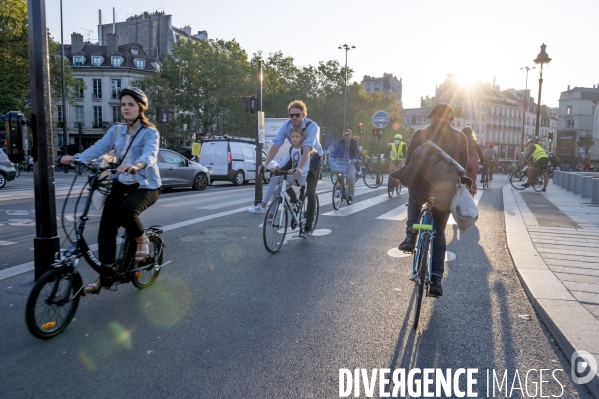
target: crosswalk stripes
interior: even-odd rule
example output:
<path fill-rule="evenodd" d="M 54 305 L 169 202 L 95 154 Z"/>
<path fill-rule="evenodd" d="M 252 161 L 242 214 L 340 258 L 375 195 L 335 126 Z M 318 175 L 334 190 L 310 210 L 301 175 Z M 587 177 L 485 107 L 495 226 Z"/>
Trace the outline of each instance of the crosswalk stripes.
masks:
<path fill-rule="evenodd" d="M 388 220 L 399 221 L 403 220 L 407 218 L 407 206 L 404 205 L 406 204 L 401 204 L 394 209 L 376 218 L 377 219 Z"/>
<path fill-rule="evenodd" d="M 384 194 L 365 200 L 354 203 L 350 206 L 346 206 L 339 209 L 328 212 L 323 214 L 323 216 L 348 216 L 388 200 L 392 200 L 390 199 L 387 194 Z"/>

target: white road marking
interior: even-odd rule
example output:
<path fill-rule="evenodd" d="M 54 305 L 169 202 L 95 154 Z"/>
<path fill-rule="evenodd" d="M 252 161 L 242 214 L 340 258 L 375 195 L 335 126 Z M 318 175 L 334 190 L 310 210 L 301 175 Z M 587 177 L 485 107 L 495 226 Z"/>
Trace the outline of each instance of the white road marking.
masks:
<path fill-rule="evenodd" d="M 248 207 L 252 205 L 254 200 L 247 198 L 246 199 L 236 200 L 235 201 L 223 202 L 211 205 L 203 206 L 195 208 L 198 209 L 213 210 L 220 209 L 226 207 L 235 205 L 244 204 L 244 203 L 248 204 Z M 170 205 L 168 206 L 172 206 L 174 205 Z"/>
<path fill-rule="evenodd" d="M 407 206 L 404 205 L 406 204 L 403 204 L 399 205 L 394 209 L 378 217 L 375 219 L 392 220 L 399 221 L 404 220 L 407 216 Z"/>
<path fill-rule="evenodd" d="M 352 205 L 342 207 L 338 210 L 325 213 L 322 215 L 333 216 L 347 216 L 355 213 L 385 201 L 390 200 L 387 194 L 378 196 L 362 201 L 352 203 Z"/>
<path fill-rule="evenodd" d="M 414 256 L 413 255 L 412 253 L 406 253 L 400 250 L 396 247 L 395 247 L 393 248 L 392 248 L 387 251 L 387 255 L 391 257 L 398 258 L 402 258 Z"/>
<path fill-rule="evenodd" d="M 0 240 L 0 246 L 4 246 L 18 244 L 15 242 L 13 242 Z"/>

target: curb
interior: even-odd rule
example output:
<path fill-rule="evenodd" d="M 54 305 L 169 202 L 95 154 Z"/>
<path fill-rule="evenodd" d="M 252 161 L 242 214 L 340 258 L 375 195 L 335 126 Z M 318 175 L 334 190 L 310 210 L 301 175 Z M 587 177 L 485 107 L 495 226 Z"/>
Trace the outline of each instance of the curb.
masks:
<path fill-rule="evenodd" d="M 595 354 L 596 359 L 599 352 L 599 340 L 596 335 L 599 330 L 599 320 L 577 301 L 568 290 L 549 268 L 537 251 L 533 244 L 510 185 L 506 185 L 503 189 L 504 212 L 508 250 L 516 269 L 517 274 L 526 293 L 533 307 L 566 357 L 571 360 L 575 351 L 585 351 Z M 585 385 L 595 398 L 599 398 L 599 376 L 595 372 L 595 377 Z"/>

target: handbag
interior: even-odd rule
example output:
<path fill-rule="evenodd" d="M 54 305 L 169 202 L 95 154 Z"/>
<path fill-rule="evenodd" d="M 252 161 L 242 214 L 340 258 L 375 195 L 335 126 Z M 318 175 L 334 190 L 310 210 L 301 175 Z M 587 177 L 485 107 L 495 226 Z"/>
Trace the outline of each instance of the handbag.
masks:
<path fill-rule="evenodd" d="M 92 195 L 92 202 L 97 210 L 101 209 L 104 205 L 107 197 L 110 192 L 109 182 L 106 182 L 109 184 L 104 184 L 104 189 L 100 190 L 101 189 L 96 190 Z M 117 156 L 116 151 L 114 147 L 114 143 L 116 138 L 118 134 L 118 130 L 116 128 L 115 131 L 112 142 L 109 150 L 106 154 L 102 156 L 102 160 L 100 164 L 100 168 L 105 168 L 111 163 L 117 163 Z M 97 179 L 101 182 L 109 181 L 111 179 L 111 171 L 106 170 L 101 172 Z"/>
<path fill-rule="evenodd" d="M 477 205 L 474 201 L 467 185 L 460 182 L 456 184 L 456 191 L 450 205 L 450 210 L 453 217 L 461 232 L 465 232 L 469 228 L 476 223 L 479 214 Z"/>

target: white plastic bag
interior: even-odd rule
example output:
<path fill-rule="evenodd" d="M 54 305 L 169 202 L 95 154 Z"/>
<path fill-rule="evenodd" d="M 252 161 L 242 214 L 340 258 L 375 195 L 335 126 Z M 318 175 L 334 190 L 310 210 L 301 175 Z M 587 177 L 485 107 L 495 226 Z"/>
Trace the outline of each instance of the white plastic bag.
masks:
<path fill-rule="evenodd" d="M 472 197 L 472 196 L 465 184 L 458 183 L 456 186 L 456 192 L 450 204 L 450 210 L 453 217 L 461 232 L 465 232 L 469 228 L 474 225 L 478 217 L 478 208 Z"/>

